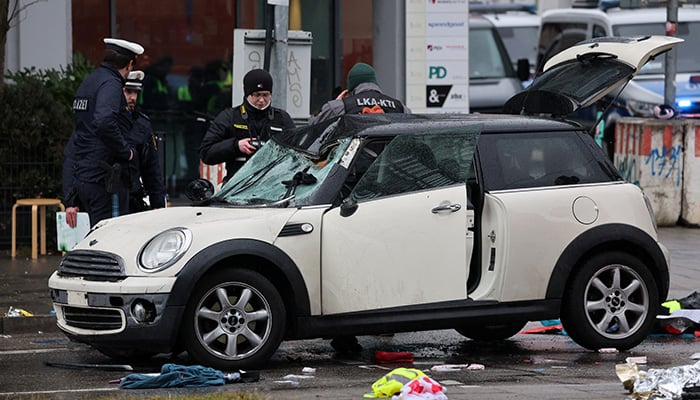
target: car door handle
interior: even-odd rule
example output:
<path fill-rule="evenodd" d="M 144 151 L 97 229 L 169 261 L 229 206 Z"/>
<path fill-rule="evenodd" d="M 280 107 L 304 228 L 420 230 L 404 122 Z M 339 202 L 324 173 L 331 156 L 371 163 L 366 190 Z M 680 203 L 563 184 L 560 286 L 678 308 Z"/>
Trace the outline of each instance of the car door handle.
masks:
<path fill-rule="evenodd" d="M 442 205 L 435 207 L 431 210 L 434 214 L 445 211 L 453 212 L 457 212 L 461 209 L 461 205 L 457 204 L 445 204 L 447 205 Z"/>

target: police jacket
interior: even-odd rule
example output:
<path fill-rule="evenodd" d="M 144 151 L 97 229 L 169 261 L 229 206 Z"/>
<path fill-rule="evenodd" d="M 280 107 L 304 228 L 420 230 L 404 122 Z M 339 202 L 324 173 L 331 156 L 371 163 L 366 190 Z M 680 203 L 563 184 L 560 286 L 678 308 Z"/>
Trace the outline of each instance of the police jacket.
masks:
<path fill-rule="evenodd" d="M 165 205 L 165 192 L 163 178 L 159 161 L 156 141 L 149 118 L 138 110 L 135 110 L 130 113 L 133 122 L 132 127 L 127 136 L 127 140 L 134 150 L 134 157 L 128 164 L 128 168 L 129 173 L 126 182 L 130 192 L 136 192 L 141 190 L 142 188 L 149 197 L 149 201 L 151 208 L 163 208 Z"/>
<path fill-rule="evenodd" d="M 243 104 L 223 110 L 211 123 L 202 141 L 200 148 L 200 157 L 203 162 L 211 165 L 225 162 L 227 170 L 226 181 L 247 161 L 248 156 L 240 152 L 238 145 L 238 141 L 245 138 L 253 138 L 265 143 L 271 136 L 296 127 L 291 117 L 286 111 L 270 106 L 264 110 L 255 109 L 245 99 Z"/>
<path fill-rule="evenodd" d="M 339 117 L 345 114 L 361 114 L 366 107 L 370 109 L 376 106 L 380 107 L 384 113 L 411 113 L 411 110 L 407 107 L 399 100 L 383 94 L 380 87 L 374 83 L 366 82 L 358 85 L 349 96 L 343 99 L 336 99 L 329 101 L 323 105 L 320 112 L 309 120 L 309 124 L 313 124 Z"/>
<path fill-rule="evenodd" d="M 110 65 L 103 63 L 80 84 L 73 101 L 73 109 L 75 113 L 75 124 L 73 149 L 74 175 L 76 179 L 83 182 L 104 183 L 106 172 L 100 165 L 99 160 L 111 165 L 117 162 L 125 162 L 129 160 L 131 151 L 124 134 L 132 127 L 126 109 L 126 103 L 122 88 L 125 81 L 116 68 Z"/>

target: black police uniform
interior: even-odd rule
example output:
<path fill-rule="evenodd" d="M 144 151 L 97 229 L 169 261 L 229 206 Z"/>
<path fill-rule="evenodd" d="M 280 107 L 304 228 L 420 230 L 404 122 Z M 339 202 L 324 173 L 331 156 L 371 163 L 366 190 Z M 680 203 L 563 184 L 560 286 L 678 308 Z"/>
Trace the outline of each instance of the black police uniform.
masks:
<path fill-rule="evenodd" d="M 404 105 L 398 100 L 392 97 L 386 95 L 376 90 L 366 90 L 343 99 L 344 106 L 346 114 L 360 114 L 366 109 L 371 109 L 377 106 L 381 108 L 384 113 L 404 113 Z"/>
<path fill-rule="evenodd" d="M 243 104 L 235 107 L 226 109 L 219 113 L 216 118 L 212 121 L 200 147 L 200 157 L 203 162 L 211 165 L 225 162 L 227 170 L 226 181 L 241 167 L 248 157 L 239 150 L 238 141 L 245 138 L 251 138 L 256 139 L 263 143 L 270 139 L 270 136 L 294 128 L 295 125 L 290 115 L 284 110 L 270 106 L 264 110 L 259 110 L 251 106 L 245 99 Z"/>
<path fill-rule="evenodd" d="M 165 204 L 165 192 L 163 178 L 157 151 L 157 144 L 149 118 L 138 110 L 130 111 L 133 125 L 127 136 L 127 140 L 134 150 L 134 158 L 128 163 L 127 170 L 126 183 L 129 189 L 130 194 L 129 213 L 142 211 L 153 208 L 163 208 Z M 150 206 L 146 207 L 143 200 L 143 196 L 148 196 Z"/>
<path fill-rule="evenodd" d="M 118 195 L 119 214 L 128 213 L 128 194 L 126 188 L 115 186 L 107 187 L 113 177 L 109 167 L 119 163 L 128 162 L 132 152 L 124 134 L 130 130 L 132 124 L 126 109 L 126 101 L 123 94 L 124 79 L 116 68 L 103 62 L 98 68 L 83 81 L 77 91 L 73 101 L 73 109 L 76 115 L 72 161 L 76 188 L 80 202 L 89 214 L 92 226 L 102 219 L 113 217 L 113 191 Z"/>

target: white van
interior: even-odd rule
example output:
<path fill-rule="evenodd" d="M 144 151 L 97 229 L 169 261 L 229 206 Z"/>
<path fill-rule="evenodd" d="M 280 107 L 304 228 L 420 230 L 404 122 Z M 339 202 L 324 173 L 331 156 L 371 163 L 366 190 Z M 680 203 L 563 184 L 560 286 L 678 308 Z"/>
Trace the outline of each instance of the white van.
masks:
<path fill-rule="evenodd" d="M 473 13 L 469 19 L 469 92 L 470 112 L 475 113 L 501 113 L 505 102 L 523 89 L 523 82 L 529 78 L 529 70 L 526 59 L 523 66 L 516 69 L 512 65 L 510 56 L 494 24 L 482 16 Z"/>
<path fill-rule="evenodd" d="M 493 23 L 507 49 L 513 65 L 517 69 L 518 60 L 527 59 L 530 66 L 530 72 L 534 74 L 537 62 L 537 48 L 540 19 L 534 4 L 516 3 L 490 3 L 470 2 L 470 12 L 479 14 Z"/>

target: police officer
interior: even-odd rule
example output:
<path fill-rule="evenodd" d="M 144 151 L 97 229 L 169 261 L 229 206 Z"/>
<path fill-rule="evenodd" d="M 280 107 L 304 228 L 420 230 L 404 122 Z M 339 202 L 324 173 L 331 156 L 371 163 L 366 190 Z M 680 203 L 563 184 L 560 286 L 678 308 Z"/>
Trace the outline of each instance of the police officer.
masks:
<path fill-rule="evenodd" d="M 206 164 L 212 165 L 225 162 L 227 170 L 226 181 L 234 174 L 253 153 L 273 135 L 296 127 L 291 117 L 286 111 L 271 106 L 271 98 L 273 82 L 271 76 L 267 71 L 260 69 L 254 69 L 245 74 L 243 81 L 244 91 L 244 100 L 242 104 L 221 111 L 211 123 L 200 145 L 200 158 Z"/>
<path fill-rule="evenodd" d="M 73 109 L 75 113 L 75 129 L 66 148 L 71 153 L 68 158 L 72 161 L 73 168 L 72 174 L 73 182 L 80 204 L 89 215 L 91 225 L 95 225 L 100 220 L 128 212 L 128 190 L 119 184 L 121 173 L 118 166 L 133 159 L 135 151 L 127 144 L 126 135 L 132 124 L 126 108 L 126 101 L 122 90 L 127 76 L 134 68 L 137 56 L 143 53 L 143 47 L 136 43 L 120 39 L 104 38 L 105 47 L 103 61 L 100 66 L 83 81 L 76 92 L 73 102 Z M 67 219 L 69 225 L 77 210 L 77 203 L 68 204 Z"/>
<path fill-rule="evenodd" d="M 149 118 L 137 108 L 137 100 L 143 85 L 143 80 L 145 75 L 143 71 L 131 71 L 127 77 L 123 92 L 127 106 L 127 110 L 131 119 L 132 127 L 127 136 L 127 141 L 134 150 L 134 156 L 126 168 L 128 172 L 124 178 L 129 191 L 129 213 L 138 212 L 156 208 L 163 208 L 165 204 L 165 192 L 163 179 L 157 151 L 157 144 Z M 147 196 L 149 201 L 146 205 L 143 199 Z"/>
<path fill-rule="evenodd" d="M 401 101 L 384 94 L 378 84 L 374 68 L 367 64 L 363 63 L 356 63 L 349 72 L 347 78 L 347 86 L 345 90 L 340 93 L 336 99 L 329 101 L 323 105 L 320 112 L 315 116 L 310 119 L 309 124 L 313 124 L 339 117 L 345 114 L 378 113 L 411 113 L 410 109 L 404 105 Z"/>

